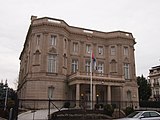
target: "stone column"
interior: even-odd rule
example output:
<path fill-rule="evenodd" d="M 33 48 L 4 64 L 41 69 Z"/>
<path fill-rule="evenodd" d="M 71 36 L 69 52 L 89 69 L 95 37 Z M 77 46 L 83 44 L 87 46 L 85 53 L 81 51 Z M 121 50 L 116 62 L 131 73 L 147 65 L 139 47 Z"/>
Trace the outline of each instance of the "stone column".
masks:
<path fill-rule="evenodd" d="M 76 84 L 76 107 L 79 107 L 80 94 L 80 84 Z"/>
<path fill-rule="evenodd" d="M 120 95 L 119 93 L 120 97 L 119 95 L 120 100 L 118 101 L 124 101 L 123 98 L 123 87 L 121 86 L 119 87 L 119 91 Z"/>
<path fill-rule="evenodd" d="M 110 104 L 111 100 L 111 86 L 109 84 L 107 87 L 107 100 Z"/>

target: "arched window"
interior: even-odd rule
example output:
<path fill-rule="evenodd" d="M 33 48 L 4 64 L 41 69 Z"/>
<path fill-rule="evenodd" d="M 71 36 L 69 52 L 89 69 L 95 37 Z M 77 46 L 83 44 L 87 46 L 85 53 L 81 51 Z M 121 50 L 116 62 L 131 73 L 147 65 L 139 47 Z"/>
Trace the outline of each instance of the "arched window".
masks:
<path fill-rule="evenodd" d="M 38 49 L 34 54 L 34 63 L 35 65 L 39 65 L 40 63 L 40 51 Z"/>
<path fill-rule="evenodd" d="M 111 72 L 115 73 L 116 71 L 117 73 L 117 67 L 116 66 L 117 62 L 114 60 L 112 60 L 111 63 Z"/>

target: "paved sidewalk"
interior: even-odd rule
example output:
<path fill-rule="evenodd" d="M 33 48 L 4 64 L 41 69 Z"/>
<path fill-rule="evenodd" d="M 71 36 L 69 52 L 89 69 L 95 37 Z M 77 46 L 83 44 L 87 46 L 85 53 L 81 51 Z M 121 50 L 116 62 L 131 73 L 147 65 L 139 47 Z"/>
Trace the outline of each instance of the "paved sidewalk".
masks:
<path fill-rule="evenodd" d="M 48 110 L 46 109 L 47 110 L 43 110 L 29 111 L 25 112 L 19 115 L 18 116 L 18 120 L 48 120 Z M 51 109 L 50 112 L 51 113 L 58 111 L 57 109 Z"/>

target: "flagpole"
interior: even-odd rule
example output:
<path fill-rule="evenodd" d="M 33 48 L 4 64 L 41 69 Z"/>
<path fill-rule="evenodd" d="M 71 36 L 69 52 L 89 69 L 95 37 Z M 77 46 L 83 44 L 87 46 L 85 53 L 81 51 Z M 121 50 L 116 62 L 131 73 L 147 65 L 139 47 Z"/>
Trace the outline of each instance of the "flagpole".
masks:
<path fill-rule="evenodd" d="M 92 111 L 92 100 L 93 102 L 92 97 L 93 99 L 92 94 L 93 94 L 92 91 L 92 49 L 91 51 L 91 55 L 90 62 L 91 60 L 90 65 L 90 106 Z"/>

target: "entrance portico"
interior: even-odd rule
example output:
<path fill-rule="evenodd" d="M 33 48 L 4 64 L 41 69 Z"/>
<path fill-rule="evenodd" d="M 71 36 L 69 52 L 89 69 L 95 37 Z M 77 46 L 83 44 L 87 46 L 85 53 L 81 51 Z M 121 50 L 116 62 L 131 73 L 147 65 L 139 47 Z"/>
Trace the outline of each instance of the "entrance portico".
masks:
<path fill-rule="evenodd" d="M 93 108 L 96 103 L 103 104 L 110 103 L 112 101 L 122 101 L 123 91 L 122 92 L 124 80 L 123 78 L 112 78 L 101 76 L 99 77 L 93 76 L 92 87 L 92 102 Z M 84 99 L 87 104 L 86 105 L 88 108 L 91 104 L 90 103 L 90 81 L 89 76 L 87 77 L 83 75 L 81 77 L 79 73 L 77 77 L 77 75 L 71 77 L 71 79 L 69 81 L 69 85 L 71 90 L 70 91 L 70 99 L 74 100 L 79 101 L 83 99 Z M 76 106 L 79 106 L 79 104 L 77 101 Z"/>

